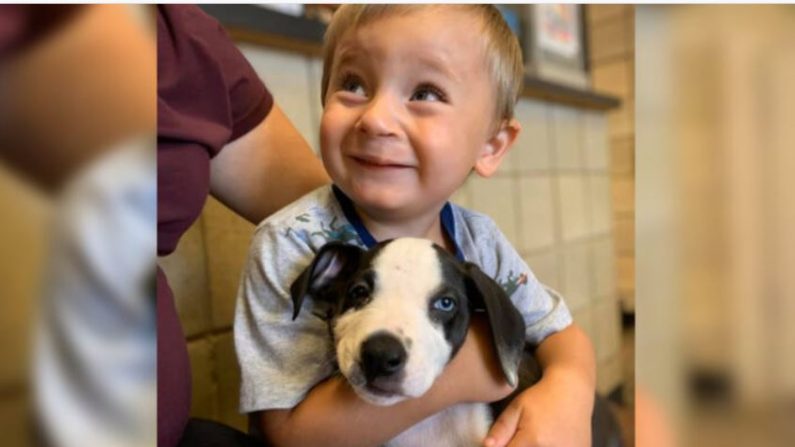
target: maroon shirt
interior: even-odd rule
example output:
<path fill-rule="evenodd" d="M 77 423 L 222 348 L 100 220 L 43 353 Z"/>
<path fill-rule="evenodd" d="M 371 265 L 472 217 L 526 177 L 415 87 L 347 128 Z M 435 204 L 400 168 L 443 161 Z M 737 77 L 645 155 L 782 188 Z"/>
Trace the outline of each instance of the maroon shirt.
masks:
<path fill-rule="evenodd" d="M 181 236 L 199 216 L 209 192 L 210 161 L 225 145 L 251 130 L 265 118 L 273 104 L 273 99 L 255 72 L 218 23 L 195 6 L 175 5 L 159 5 L 158 13 L 158 256 L 173 252 Z M 188 417 L 191 388 L 187 347 L 176 311 L 172 292 L 162 271 L 158 268 L 157 287 L 158 339 L 158 446 L 177 445 Z"/>
<path fill-rule="evenodd" d="M 70 19 L 83 9 L 83 5 L 50 5 L 2 4 L 0 8 L 0 63 L 3 63 L 5 58 L 47 36 L 63 24 L 68 23 Z"/>

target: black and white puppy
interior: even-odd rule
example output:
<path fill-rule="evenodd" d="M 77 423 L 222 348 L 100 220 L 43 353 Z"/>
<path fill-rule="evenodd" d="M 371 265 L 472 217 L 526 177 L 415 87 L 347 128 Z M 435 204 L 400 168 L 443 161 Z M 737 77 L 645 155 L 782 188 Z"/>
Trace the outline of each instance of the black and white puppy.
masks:
<path fill-rule="evenodd" d="M 521 391 L 539 378 L 539 370 L 525 350 L 525 327 L 523 319 L 501 287 L 473 264 L 460 261 L 440 247 L 425 239 L 401 238 L 381 243 L 369 250 L 333 241 L 322 247 L 311 264 L 290 286 L 296 318 L 306 297 L 312 297 L 322 317 L 328 319 L 335 346 L 339 370 L 362 399 L 377 405 L 389 405 L 424 394 L 464 342 L 472 312 L 487 312 L 497 354 L 507 381 Z M 479 404 L 457 405 L 427 419 L 390 441 L 388 446 L 456 446 L 481 445 L 496 414 L 509 399 L 495 405 Z"/>

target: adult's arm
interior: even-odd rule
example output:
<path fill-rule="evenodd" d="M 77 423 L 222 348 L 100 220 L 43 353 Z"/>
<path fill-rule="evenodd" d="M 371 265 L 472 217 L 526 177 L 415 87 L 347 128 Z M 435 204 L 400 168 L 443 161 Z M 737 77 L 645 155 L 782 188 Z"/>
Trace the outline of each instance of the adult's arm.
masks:
<path fill-rule="evenodd" d="M 27 179 L 47 191 L 57 190 L 77 172 L 106 151 L 128 138 L 143 135 L 155 135 L 157 127 L 156 86 L 156 43 L 154 29 L 137 12 L 144 7 L 123 5 L 91 5 L 74 12 L 56 29 L 18 53 L 10 60 L 0 61 L 0 158 Z"/>
<path fill-rule="evenodd" d="M 274 104 L 272 109 L 262 122 L 249 132 L 228 144 L 212 161 L 210 190 L 213 196 L 255 225 L 272 213 L 312 190 L 330 181 L 318 157 L 314 155 L 305 141 L 278 106 Z"/>
<path fill-rule="evenodd" d="M 334 377 L 316 386 L 297 407 L 287 410 L 271 410 L 260 412 L 256 420 L 262 432 L 274 446 L 370 447 L 382 444 L 413 425 L 441 410 L 457 403 L 468 402 L 490 402 L 506 397 L 513 390 L 506 382 L 498 364 L 492 345 L 488 324 L 485 319 L 475 318 L 469 331 L 465 343 L 428 392 L 421 397 L 407 400 L 392 406 L 375 406 L 362 401 L 343 378 Z"/>

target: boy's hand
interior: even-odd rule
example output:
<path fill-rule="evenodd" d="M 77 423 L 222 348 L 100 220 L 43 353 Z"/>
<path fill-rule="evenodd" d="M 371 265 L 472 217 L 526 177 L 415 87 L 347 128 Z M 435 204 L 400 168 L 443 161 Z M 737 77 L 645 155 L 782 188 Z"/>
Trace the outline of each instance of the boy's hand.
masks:
<path fill-rule="evenodd" d="M 485 447 L 553 446 L 572 447 L 585 447 L 591 444 L 591 416 L 593 405 L 593 391 L 570 380 L 549 375 L 517 396 L 496 420 L 484 442 Z"/>

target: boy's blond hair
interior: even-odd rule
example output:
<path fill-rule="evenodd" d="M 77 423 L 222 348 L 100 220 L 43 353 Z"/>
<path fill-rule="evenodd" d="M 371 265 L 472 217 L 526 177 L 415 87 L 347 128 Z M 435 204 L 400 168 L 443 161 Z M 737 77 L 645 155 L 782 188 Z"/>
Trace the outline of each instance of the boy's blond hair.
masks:
<path fill-rule="evenodd" d="M 524 71 L 521 50 L 517 39 L 504 20 L 498 9 L 492 5 L 465 4 L 463 5 L 432 5 L 435 7 L 454 7 L 463 8 L 474 13 L 481 19 L 487 42 L 485 49 L 487 60 L 495 86 L 496 94 L 496 119 L 513 119 L 514 109 L 523 80 Z M 430 7 L 431 5 L 386 5 L 382 4 L 370 5 L 347 4 L 340 7 L 335 13 L 326 33 L 325 37 L 321 100 L 324 104 L 333 65 L 335 52 L 340 39 L 345 33 L 381 18 L 397 14 L 406 14 L 422 7 Z"/>

